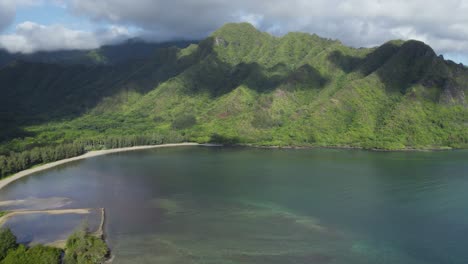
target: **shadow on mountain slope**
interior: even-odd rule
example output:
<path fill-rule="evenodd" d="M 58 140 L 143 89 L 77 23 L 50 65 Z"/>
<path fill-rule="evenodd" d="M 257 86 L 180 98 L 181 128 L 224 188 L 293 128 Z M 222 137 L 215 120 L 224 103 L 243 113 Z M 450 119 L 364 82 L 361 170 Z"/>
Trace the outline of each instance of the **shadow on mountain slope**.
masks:
<path fill-rule="evenodd" d="M 453 100 L 463 103 L 462 94 L 464 83 L 460 83 L 456 81 L 457 77 L 452 73 L 461 72 L 467 72 L 464 67 L 445 60 L 437 55 L 431 47 L 419 41 L 411 40 L 403 43 L 393 42 L 389 42 L 379 47 L 365 57 L 361 58 L 345 55 L 338 51 L 333 52 L 327 59 L 346 73 L 357 72 L 365 76 L 372 74 L 376 74 L 383 83 L 388 91 L 398 91 L 403 94 L 407 93 L 408 88 L 418 84 L 428 88 L 433 87 L 439 88 L 439 101 L 444 101 L 441 96 L 448 90 L 457 97 Z"/>
<path fill-rule="evenodd" d="M 391 42 L 385 44 L 379 47 L 365 57 L 361 58 L 345 55 L 338 51 L 333 52 L 328 59 L 335 65 L 339 67 L 344 71 L 348 73 L 353 72 L 358 72 L 364 76 L 367 76 L 374 73 L 378 75 L 380 79 L 385 85 L 389 91 L 399 90 L 403 95 L 409 87 L 417 83 L 422 81 L 427 74 L 437 57 L 433 50 L 428 46 L 421 42 L 415 41 L 408 41 L 401 45 Z"/>
<path fill-rule="evenodd" d="M 152 90 L 159 84 L 179 74 L 192 64 L 189 57 L 182 60 L 178 59 L 179 48 L 172 47 L 157 50 L 152 57 L 145 60 L 133 60 L 125 64 L 121 63 L 116 65 L 102 66 L 52 64 L 24 62 L 14 62 L 0 69 L 0 91 L 2 95 L 0 99 L 0 142 L 22 135 L 15 132 L 11 133 L 5 131 L 19 131 L 20 127 L 52 121 L 74 118 L 82 115 L 97 106 L 104 98 L 113 96 L 121 92 L 135 91 L 140 94 L 144 94 Z"/>
<path fill-rule="evenodd" d="M 234 65 L 222 61 L 214 49 L 214 38 L 207 38 L 195 50 L 181 57 L 181 50 L 175 47 L 158 49 L 152 57 L 144 60 L 134 60 L 124 64 L 101 66 L 48 64 L 44 63 L 16 62 L 0 69 L 1 94 L 5 95 L 0 98 L 0 142 L 23 135 L 19 132 L 21 127 L 54 121 L 79 117 L 93 109 L 105 98 L 114 96 L 120 93 L 136 92 L 143 95 L 172 78 L 183 78 L 188 93 L 208 92 L 214 97 L 221 96 L 242 85 L 261 93 L 272 91 L 278 87 L 287 87 L 291 89 L 301 89 L 320 88 L 326 85 L 329 81 L 310 65 L 304 65 L 294 69 L 290 69 L 284 64 L 280 63 L 270 68 L 265 67 L 257 63 L 241 63 Z"/>
<path fill-rule="evenodd" d="M 228 93 L 240 86 L 245 86 L 260 93 L 270 92 L 279 87 L 286 87 L 294 89 L 316 89 L 324 87 L 330 80 L 320 74 L 320 72 L 313 67 L 307 64 L 292 69 L 283 63 L 279 63 L 271 67 L 266 67 L 256 62 L 252 63 L 241 62 L 237 64 L 233 65 L 223 61 L 216 53 L 214 49 L 215 40 L 211 37 L 201 43 L 198 57 L 204 57 L 199 63 L 188 69 L 180 77 L 184 79 L 184 83 L 189 84 L 186 90 L 190 93 L 203 92 L 209 92 L 212 97 L 218 97 Z"/>

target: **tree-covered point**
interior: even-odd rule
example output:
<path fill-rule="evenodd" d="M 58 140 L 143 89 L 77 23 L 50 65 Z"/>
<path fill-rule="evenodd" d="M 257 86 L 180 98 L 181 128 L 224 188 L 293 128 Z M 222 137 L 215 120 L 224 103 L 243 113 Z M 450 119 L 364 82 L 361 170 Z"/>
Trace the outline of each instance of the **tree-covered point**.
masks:
<path fill-rule="evenodd" d="M 39 245 L 28 247 L 24 245 L 19 245 L 16 240 L 16 236 L 7 228 L 0 228 L 0 264 L 57 264 L 61 263 L 68 264 L 102 264 L 108 259 L 109 250 L 106 244 L 102 239 L 97 237 L 92 234 L 85 228 L 80 229 L 74 233 L 67 239 L 65 251 L 55 248 Z"/>
<path fill-rule="evenodd" d="M 57 264 L 61 263 L 61 256 L 62 252 L 60 249 L 54 248 L 38 245 L 28 248 L 24 245 L 20 245 L 14 249 L 9 251 L 7 256 L 0 263 L 3 264 Z"/>
<path fill-rule="evenodd" d="M 17 244 L 16 237 L 9 228 L 0 228 L 0 264 L 57 264 L 61 263 L 61 259 L 62 251 L 59 249 L 38 245 L 28 248 L 26 246 Z"/>
<path fill-rule="evenodd" d="M 109 254 L 109 250 L 106 244 L 102 239 L 97 237 L 90 233 L 87 228 L 82 228 L 70 236 L 67 241 L 64 259 L 64 264 L 99 264 L 105 262 Z"/>
<path fill-rule="evenodd" d="M 14 249 L 18 246 L 16 241 L 16 237 L 9 228 L 0 228 L 0 260 L 2 260 L 7 256 L 9 251 Z"/>
<path fill-rule="evenodd" d="M 0 147 L 2 174 L 6 175 L 23 168 L 25 158 L 17 158 L 24 151 L 30 152 L 36 147 L 50 147 L 83 142 L 86 150 L 102 146 L 109 148 L 145 144 L 156 144 L 184 140 L 196 142 L 228 141 L 243 144 L 278 146 L 338 146 L 385 150 L 463 148 L 468 147 L 468 73 L 467 67 L 445 60 L 424 43 L 417 41 L 391 41 L 379 47 L 358 49 L 345 46 L 341 42 L 303 33 L 290 33 L 282 37 L 276 37 L 259 31 L 249 24 L 227 24 L 204 40 L 186 47 L 157 47 L 145 57 L 116 64 L 94 65 L 66 65 L 55 63 L 16 62 L 0 68 Z M 113 51 L 106 57 L 118 56 Z M 104 139 L 106 144 L 94 143 Z"/>

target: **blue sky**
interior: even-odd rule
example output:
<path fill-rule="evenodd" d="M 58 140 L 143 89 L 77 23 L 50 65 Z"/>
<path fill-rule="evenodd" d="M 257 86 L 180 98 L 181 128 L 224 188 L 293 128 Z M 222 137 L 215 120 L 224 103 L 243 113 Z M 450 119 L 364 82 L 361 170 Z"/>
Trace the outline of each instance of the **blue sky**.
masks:
<path fill-rule="evenodd" d="M 29 6 L 19 7 L 17 10 L 15 19 L 13 23 L 10 27 L 10 33 L 14 28 L 14 26 L 23 22 L 28 21 L 36 22 L 44 25 L 57 24 L 63 24 L 69 26 L 73 26 L 78 27 L 89 30 L 91 25 L 90 23 L 83 19 L 72 15 L 63 8 L 56 4 L 46 3 L 45 4 L 36 6 Z"/>
<path fill-rule="evenodd" d="M 426 42 L 446 58 L 468 65 L 468 1 L 450 0 L 443 1 L 427 0 L 396 0 L 392 1 L 358 0 L 296 0 L 284 1 L 280 0 L 256 1 L 238 0 L 234 2 L 225 0 L 98 0 L 0 0 L 0 46 L 13 52 L 32 52 L 40 50 L 73 49 L 79 48 L 87 49 L 137 36 L 156 41 L 163 41 L 175 39 L 201 39 L 226 22 L 250 21 L 261 30 L 279 35 L 292 31 L 315 33 L 321 36 L 340 40 L 345 44 L 356 47 L 367 47 L 379 45 L 391 39 L 416 39 Z"/>

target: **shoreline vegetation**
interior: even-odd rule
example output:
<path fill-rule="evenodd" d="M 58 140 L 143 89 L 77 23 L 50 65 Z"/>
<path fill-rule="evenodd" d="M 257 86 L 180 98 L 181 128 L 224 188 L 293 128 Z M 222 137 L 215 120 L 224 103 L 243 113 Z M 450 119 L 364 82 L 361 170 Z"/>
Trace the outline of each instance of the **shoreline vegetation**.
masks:
<path fill-rule="evenodd" d="M 64 241 L 57 241 L 56 244 L 44 245 L 41 244 L 29 246 L 17 243 L 17 238 L 9 228 L 0 228 L 0 263 L 5 264 L 25 264 L 29 263 L 40 264 L 91 264 L 106 263 L 111 257 L 109 248 L 103 239 L 90 232 L 85 224 L 72 234 Z"/>
<path fill-rule="evenodd" d="M 0 180 L 0 190 L 6 186 L 20 179 L 30 175 L 36 173 L 50 169 L 68 163 L 85 159 L 116 153 L 133 151 L 160 148 L 174 147 L 193 146 L 222 146 L 217 144 L 207 144 L 191 143 L 185 142 L 187 143 L 162 144 L 158 145 L 136 146 L 130 147 L 100 150 L 86 152 L 85 154 L 79 156 L 63 159 L 56 161 L 39 165 L 25 170 L 20 171 L 12 175 L 6 177 Z"/>
<path fill-rule="evenodd" d="M 36 165 L 28 169 L 22 170 L 16 173 L 0 179 L 0 190 L 6 186 L 20 179 L 35 173 L 51 169 L 64 164 L 85 159 L 116 153 L 161 148 L 172 147 L 195 146 L 207 146 L 211 147 L 229 146 L 246 147 L 268 149 L 313 149 L 317 148 L 332 149 L 348 149 L 363 150 L 379 152 L 399 152 L 444 151 L 457 150 L 453 148 L 446 147 L 442 148 L 409 148 L 392 150 L 382 149 L 377 149 L 375 148 L 369 149 L 361 147 L 345 146 L 273 146 L 249 144 L 232 144 L 210 143 L 205 143 L 185 142 L 183 143 L 173 143 L 154 145 L 147 145 L 99 150 L 94 150 L 86 152 L 83 154 L 78 156 L 62 159 L 55 161 Z"/>
<path fill-rule="evenodd" d="M 345 146 L 347 145 L 339 146 L 299 146 L 301 145 L 296 146 L 292 145 L 293 146 L 272 146 L 266 145 L 244 144 L 238 144 L 233 146 L 250 147 L 254 148 L 273 149 L 339 149 L 360 150 L 378 152 L 424 152 L 439 151 L 462 150 L 467 148 L 438 147 L 416 148 L 387 149 L 373 148 L 369 148 L 354 146 Z"/>
<path fill-rule="evenodd" d="M 10 152 L 10 154 L 5 156 L 0 153 L 0 189 L 7 185 L 12 178 L 20 177 L 24 173 L 31 174 L 46 169 L 50 166 L 54 167 L 69 162 L 82 159 L 111 153 L 152 148 L 163 147 L 179 146 L 206 145 L 219 145 L 273 149 L 312 149 L 316 148 L 335 149 L 354 149 L 381 152 L 401 152 L 424 151 L 442 151 L 464 149 L 445 146 L 430 146 L 418 148 L 399 148 L 395 149 L 377 148 L 369 148 L 360 146 L 344 145 L 285 145 L 241 143 L 237 138 L 233 138 L 218 136 L 212 136 L 211 140 L 207 141 L 176 140 L 171 142 L 166 140 L 153 142 L 151 139 L 149 141 L 141 140 L 127 140 L 127 138 L 111 138 L 106 141 L 97 140 L 85 141 L 79 141 L 71 143 L 52 146 L 38 147 L 20 152 Z"/>

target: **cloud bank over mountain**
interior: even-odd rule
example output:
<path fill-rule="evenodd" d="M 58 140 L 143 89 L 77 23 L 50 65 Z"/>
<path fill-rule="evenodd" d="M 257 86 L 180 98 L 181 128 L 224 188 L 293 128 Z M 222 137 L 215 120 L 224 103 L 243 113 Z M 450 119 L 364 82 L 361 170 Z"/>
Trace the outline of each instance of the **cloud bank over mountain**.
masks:
<path fill-rule="evenodd" d="M 71 50 L 76 49 L 94 49 L 99 47 L 103 44 L 125 39 L 130 38 L 130 34 L 124 27 L 109 27 L 108 29 L 96 32 L 90 32 L 86 31 L 69 29 L 61 25 L 53 25 L 47 26 L 28 21 L 17 25 L 13 34 L 0 35 L 0 46 L 2 46 L 11 53 L 31 53 L 37 51 Z"/>
<path fill-rule="evenodd" d="M 137 29 L 138 34 L 148 39 L 160 41 L 176 39 L 197 39 L 205 37 L 211 32 L 225 23 L 245 21 L 250 22 L 260 29 L 279 36 L 290 31 L 303 31 L 341 40 L 346 44 L 357 47 L 377 45 L 392 39 L 415 39 L 423 41 L 434 47 L 438 53 L 452 54 L 463 57 L 468 55 L 468 2 L 457 0 L 438 1 L 434 0 L 397 0 L 393 1 L 357 0 L 295 0 L 287 1 L 279 0 L 261 1 L 193 0 L 168 1 L 164 0 L 53 0 L 21 0 L 27 2 L 60 4 L 67 13 L 95 24 L 121 29 L 128 28 Z M 62 48 L 79 47 L 86 48 L 94 41 L 100 44 L 110 40 L 95 36 L 93 41 L 82 41 L 75 36 L 97 35 L 91 32 L 85 33 L 76 32 L 72 34 L 67 34 Z M 14 8 L 11 0 L 0 0 L 0 29 L 10 22 Z M 56 43 L 52 42 L 49 47 L 44 46 L 24 45 L 24 51 L 43 48 L 49 49 L 60 48 Z M 21 51 L 21 48 L 11 48 L 11 36 L 0 41 L 0 45 Z M 31 42 L 36 39 L 22 36 L 24 40 Z M 116 34 L 117 39 L 123 34 Z M 69 42 L 76 42 L 73 46 Z M 14 35 L 20 35 L 16 31 Z"/>

